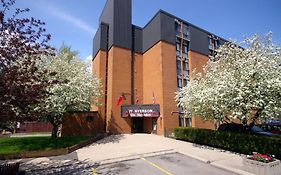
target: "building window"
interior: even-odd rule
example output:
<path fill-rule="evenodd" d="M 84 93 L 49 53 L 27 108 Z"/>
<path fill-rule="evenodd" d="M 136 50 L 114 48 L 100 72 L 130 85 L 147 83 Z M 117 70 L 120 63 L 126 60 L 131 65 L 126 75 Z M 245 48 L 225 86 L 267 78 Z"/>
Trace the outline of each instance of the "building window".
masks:
<path fill-rule="evenodd" d="M 177 50 L 176 52 L 176 56 L 179 57 L 180 57 L 180 51 Z"/>
<path fill-rule="evenodd" d="M 209 38 L 209 49 L 214 50 L 214 40 L 211 38 Z"/>
<path fill-rule="evenodd" d="M 181 25 L 177 22 L 176 21 L 175 26 L 176 35 L 181 36 Z"/>
<path fill-rule="evenodd" d="M 188 63 L 189 62 L 185 61 L 183 63 L 183 68 L 186 72 L 187 71 L 189 70 Z"/>
<path fill-rule="evenodd" d="M 181 78 L 178 77 L 177 80 L 177 84 L 178 88 L 182 88 L 182 82 Z"/>
<path fill-rule="evenodd" d="M 181 69 L 181 61 L 179 60 L 176 61 L 177 65 L 177 69 Z"/>
<path fill-rule="evenodd" d="M 187 78 L 186 80 L 185 78 L 183 82 L 184 84 L 183 83 L 184 87 L 187 86 L 188 82 Z"/>
<path fill-rule="evenodd" d="M 175 20 L 176 22 L 175 26 L 176 30 L 176 36 L 175 34 L 176 40 L 176 56 L 177 80 L 177 90 L 179 91 L 185 86 L 187 86 L 189 77 L 188 53 L 189 47 L 189 26 L 178 20 Z M 186 123 L 182 117 L 182 123 Z"/>
<path fill-rule="evenodd" d="M 215 36 L 211 35 L 207 36 L 209 37 L 209 49 L 215 50 L 216 49 L 217 49 L 221 46 L 219 38 Z"/>
<path fill-rule="evenodd" d="M 213 35 L 209 35 L 208 38 L 209 36 L 209 56 L 210 58 L 215 56 L 216 54 L 216 49 L 217 49 L 221 46 L 220 39 L 217 37 Z"/>
<path fill-rule="evenodd" d="M 183 53 L 182 55 L 183 61 L 186 61 L 188 56 L 187 57 L 187 53 Z"/>
<path fill-rule="evenodd" d="M 180 107 L 178 108 L 179 114 L 179 126 L 182 127 L 191 127 L 192 125 L 192 118 L 188 117 L 187 117 L 183 114 L 181 113 L 183 113 L 183 109 Z"/>
<path fill-rule="evenodd" d="M 176 43 L 176 50 L 179 51 L 180 51 L 180 43 Z"/>
<path fill-rule="evenodd" d="M 217 50 L 221 45 L 221 44 L 220 40 L 216 40 L 216 43 L 215 46 Z"/>
<path fill-rule="evenodd" d="M 191 127 L 192 125 L 192 119 L 188 117 L 184 117 L 183 116 L 179 117 L 180 128 L 181 127 Z"/>
<path fill-rule="evenodd" d="M 188 51 L 188 49 L 186 45 L 183 45 L 183 53 L 187 53 Z"/>
<path fill-rule="evenodd" d="M 186 116 L 185 121 L 186 126 L 184 127 L 191 127 L 192 125 L 192 118 L 188 117 L 187 118 Z"/>
<path fill-rule="evenodd" d="M 177 75 L 181 75 L 181 69 L 177 69 Z"/>
<path fill-rule="evenodd" d="M 189 27 L 187 25 L 183 24 L 183 37 L 184 39 L 188 39 L 189 37 L 188 38 L 189 34 Z"/>
<path fill-rule="evenodd" d="M 181 88 L 179 87 L 177 87 L 177 91 L 180 92 L 181 90 Z"/>
<path fill-rule="evenodd" d="M 184 71 L 183 75 L 184 75 L 185 78 L 187 78 L 189 74 L 188 75 L 188 71 Z M 185 85 L 184 84 L 184 86 L 185 86 Z"/>

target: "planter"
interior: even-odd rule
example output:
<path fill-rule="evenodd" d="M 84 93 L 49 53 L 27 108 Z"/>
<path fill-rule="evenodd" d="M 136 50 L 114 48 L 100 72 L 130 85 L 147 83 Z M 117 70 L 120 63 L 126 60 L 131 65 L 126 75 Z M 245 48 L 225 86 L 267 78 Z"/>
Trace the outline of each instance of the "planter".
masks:
<path fill-rule="evenodd" d="M 243 159 L 243 165 L 245 169 L 246 170 L 257 175 L 280 175 L 281 169 L 280 160 L 277 160 L 267 163 L 262 162 L 246 158 L 245 156 Z"/>

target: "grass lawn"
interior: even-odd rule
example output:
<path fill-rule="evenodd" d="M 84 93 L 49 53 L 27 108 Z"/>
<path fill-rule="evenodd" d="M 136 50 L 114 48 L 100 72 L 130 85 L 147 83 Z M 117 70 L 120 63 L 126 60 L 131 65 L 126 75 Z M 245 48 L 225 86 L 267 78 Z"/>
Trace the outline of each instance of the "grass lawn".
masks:
<path fill-rule="evenodd" d="M 53 138 L 49 137 L 45 136 L 47 137 L 31 137 L 5 138 L 0 138 L 0 154 L 19 153 L 25 151 L 47 150 L 53 149 L 64 148 L 71 146 L 86 140 L 90 138 L 88 137 L 81 137 L 83 136 L 77 137 L 71 137 Z"/>

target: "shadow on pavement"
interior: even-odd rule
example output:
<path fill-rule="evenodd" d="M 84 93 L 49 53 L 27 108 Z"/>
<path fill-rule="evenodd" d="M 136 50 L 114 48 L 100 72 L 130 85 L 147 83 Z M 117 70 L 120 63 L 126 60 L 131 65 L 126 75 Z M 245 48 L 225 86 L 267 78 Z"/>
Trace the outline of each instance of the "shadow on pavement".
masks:
<path fill-rule="evenodd" d="M 92 144 L 93 145 L 105 144 L 110 143 L 120 143 L 118 142 L 124 138 L 124 135 L 111 135 L 107 137 L 105 137 L 105 138 L 98 141 Z"/>
<path fill-rule="evenodd" d="M 42 175 L 61 174 L 92 174 L 93 168 L 97 168 L 98 164 L 92 162 L 88 162 L 87 160 L 83 161 L 79 161 L 77 155 L 78 154 L 74 152 L 66 156 L 62 156 L 50 157 L 46 159 L 37 159 L 26 162 L 22 162 L 20 165 L 20 169 L 25 171 L 26 174 L 38 174 Z"/>

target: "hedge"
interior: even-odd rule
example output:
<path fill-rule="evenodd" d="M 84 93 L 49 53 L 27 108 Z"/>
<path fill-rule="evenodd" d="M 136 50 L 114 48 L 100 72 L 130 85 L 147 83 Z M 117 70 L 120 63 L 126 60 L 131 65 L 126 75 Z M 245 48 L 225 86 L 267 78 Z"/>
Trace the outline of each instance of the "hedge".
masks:
<path fill-rule="evenodd" d="M 276 158 L 281 159 L 281 137 L 276 137 L 260 136 L 256 135 L 246 134 L 227 132 L 223 132 L 205 129 L 193 128 L 188 127 L 182 128 L 184 127 L 174 128 L 174 134 L 176 139 L 181 140 L 187 141 L 199 144 L 207 145 L 213 147 L 219 148 L 235 152 L 245 154 L 252 154 L 252 152 L 258 152 L 264 154 L 272 154 L 276 156 Z"/>

